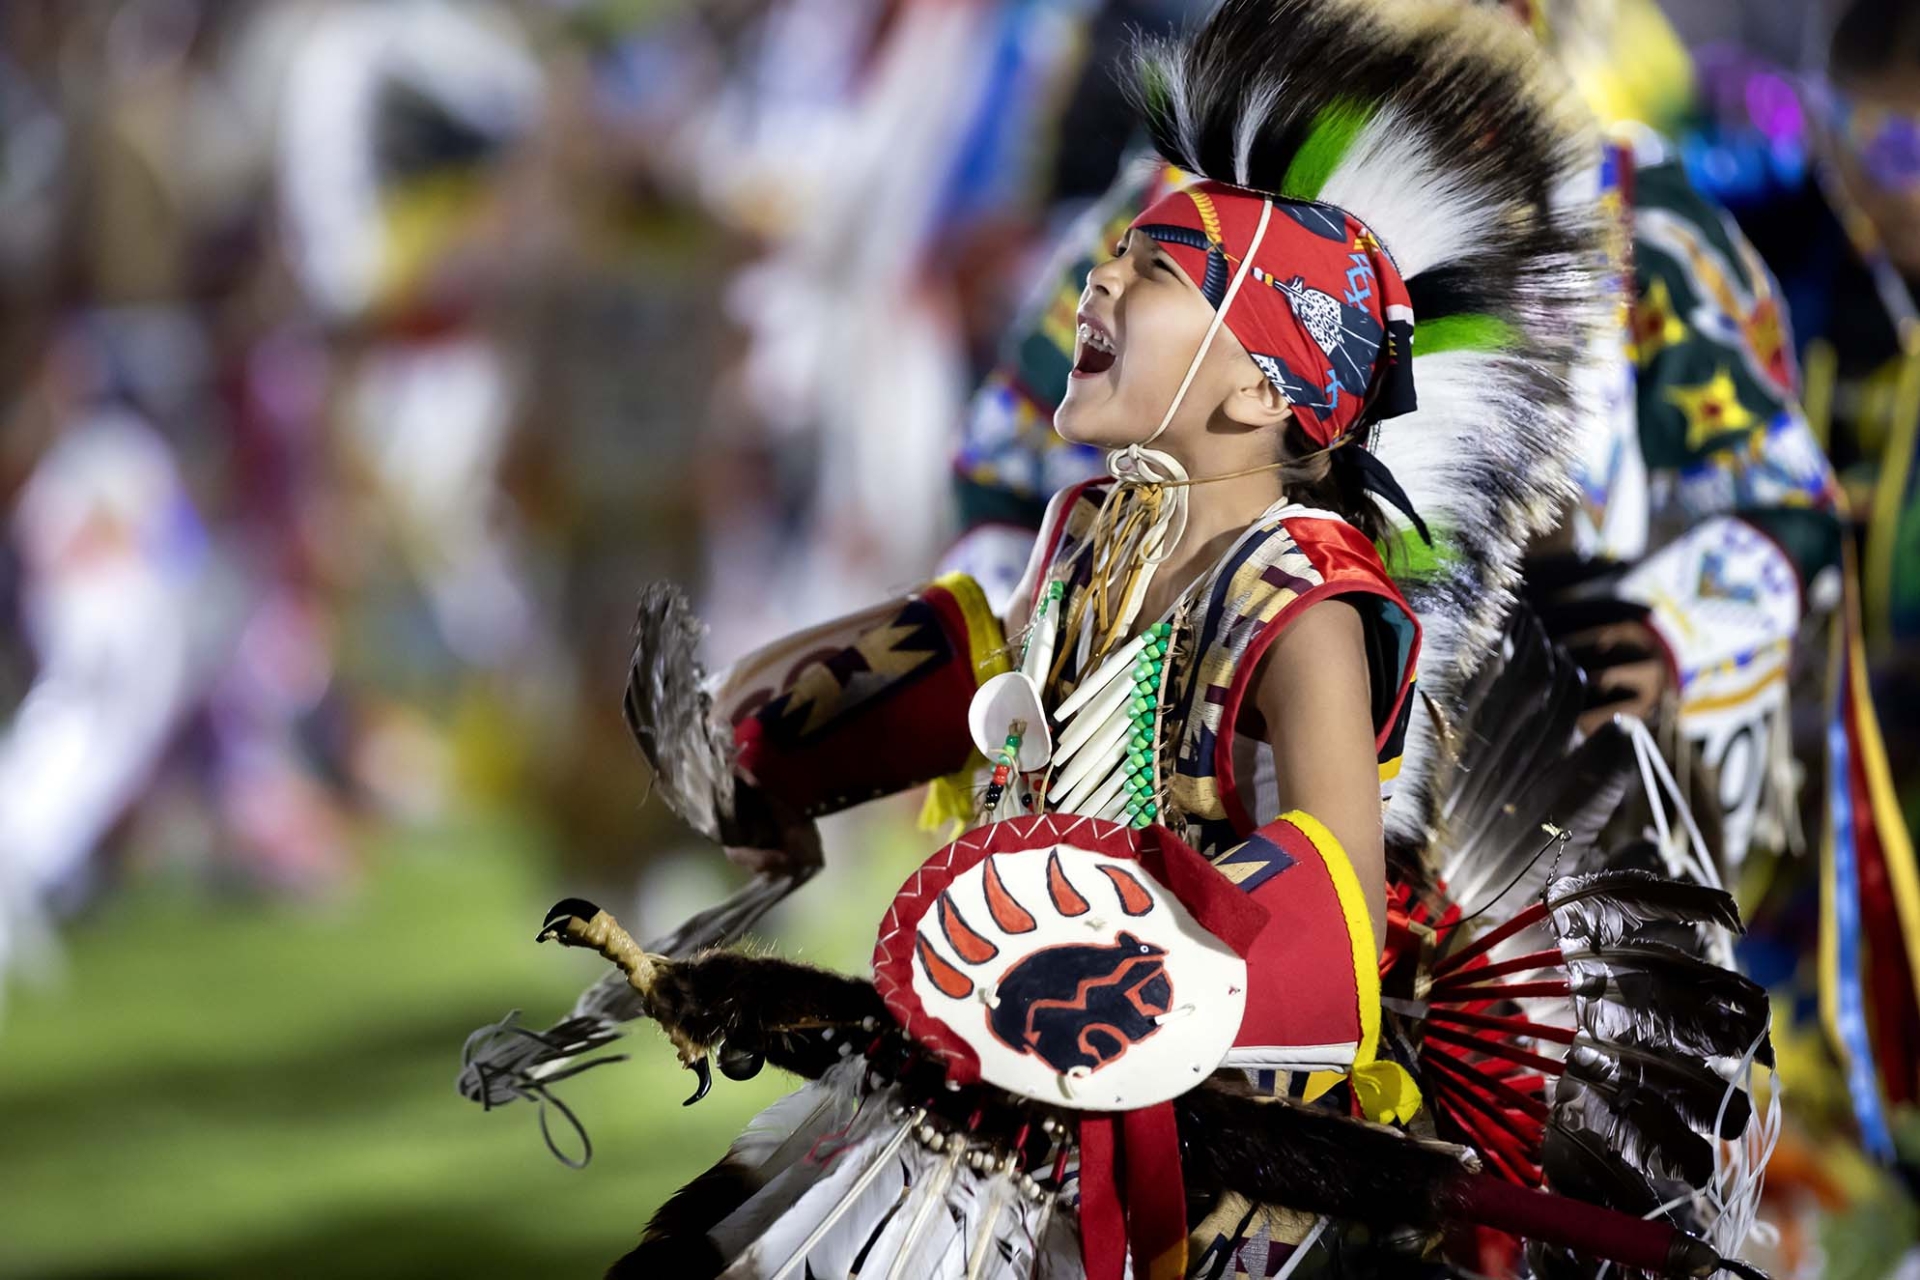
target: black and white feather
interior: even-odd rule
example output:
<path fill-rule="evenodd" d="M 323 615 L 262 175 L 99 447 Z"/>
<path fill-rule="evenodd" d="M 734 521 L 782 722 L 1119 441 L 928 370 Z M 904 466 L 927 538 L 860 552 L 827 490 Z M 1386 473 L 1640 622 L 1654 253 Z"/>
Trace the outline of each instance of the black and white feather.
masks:
<path fill-rule="evenodd" d="M 699 833 L 723 845 L 795 852 L 794 821 L 777 813 L 766 796 L 740 778 L 734 769 L 735 749 L 731 725 L 716 710 L 711 679 L 699 654 L 705 629 L 683 591 L 671 581 L 655 581 L 643 589 L 637 610 L 623 711 L 629 729 L 642 750 L 653 773 L 653 789 L 674 813 Z M 807 855 L 817 854 L 815 837 L 800 841 Z"/>
<path fill-rule="evenodd" d="M 705 630 L 684 593 L 671 582 L 657 581 L 643 588 L 633 632 L 633 645 L 623 706 L 625 721 L 652 769 L 654 793 L 695 830 L 715 841 L 723 840 L 723 827 L 732 819 L 735 797 L 732 736 L 716 723 L 699 647 Z"/>

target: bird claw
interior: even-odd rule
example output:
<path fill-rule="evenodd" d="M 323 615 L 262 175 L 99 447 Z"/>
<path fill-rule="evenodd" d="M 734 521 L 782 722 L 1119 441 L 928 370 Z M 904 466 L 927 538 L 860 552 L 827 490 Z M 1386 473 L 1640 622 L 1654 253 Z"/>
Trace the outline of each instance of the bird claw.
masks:
<path fill-rule="evenodd" d="M 683 1102 L 683 1106 L 690 1106 L 702 1100 L 709 1094 L 713 1083 L 710 1062 L 704 1054 L 685 1065 L 696 1073 L 698 1080 L 696 1091 Z"/>

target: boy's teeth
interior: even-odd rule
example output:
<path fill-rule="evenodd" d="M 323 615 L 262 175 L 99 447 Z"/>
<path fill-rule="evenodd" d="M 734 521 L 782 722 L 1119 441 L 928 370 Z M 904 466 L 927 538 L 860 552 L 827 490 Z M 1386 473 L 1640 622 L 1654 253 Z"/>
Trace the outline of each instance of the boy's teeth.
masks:
<path fill-rule="evenodd" d="M 1085 323 L 1078 324 L 1077 335 L 1080 342 L 1110 354 L 1114 353 L 1115 349 L 1111 341 L 1091 326 Z"/>

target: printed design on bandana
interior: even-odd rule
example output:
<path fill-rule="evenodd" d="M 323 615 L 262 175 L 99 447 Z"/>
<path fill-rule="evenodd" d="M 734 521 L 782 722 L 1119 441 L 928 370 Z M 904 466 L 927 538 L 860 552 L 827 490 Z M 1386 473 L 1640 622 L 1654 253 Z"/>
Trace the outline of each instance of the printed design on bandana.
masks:
<path fill-rule="evenodd" d="M 1204 182 L 1151 204 L 1132 225 L 1152 237 L 1197 285 L 1237 339 L 1299 410 L 1298 419 L 1317 444 L 1330 444 L 1364 415 L 1374 421 L 1414 409 L 1410 354 L 1412 309 L 1405 285 L 1385 248 L 1365 226 L 1337 207 L 1310 202 L 1273 199 L 1219 183 Z M 1235 272 L 1245 269 L 1244 286 L 1227 302 Z"/>
<path fill-rule="evenodd" d="M 1191 201 L 1201 222 L 1200 230 L 1170 225 L 1150 225 L 1137 228 L 1154 240 L 1203 251 L 1206 255 L 1204 274 L 1197 282 L 1203 296 L 1216 312 L 1223 305 L 1230 280 L 1229 256 L 1226 251 L 1217 209 L 1206 192 L 1190 186 L 1180 193 Z"/>
<path fill-rule="evenodd" d="M 1230 278 L 1227 256 L 1218 242 L 1188 228 L 1164 225 L 1147 225 L 1136 228 L 1156 241 L 1165 244 L 1175 244 L 1204 252 L 1206 256 L 1206 266 L 1202 278 L 1196 282 L 1202 294 L 1213 310 L 1218 311 L 1224 301 Z"/>
<path fill-rule="evenodd" d="M 1277 201 L 1277 208 L 1306 230 L 1325 239 L 1344 243 L 1347 239 L 1346 215 L 1339 210 L 1325 205 L 1295 201 Z"/>
<path fill-rule="evenodd" d="M 1338 407 L 1341 389 L 1337 382 L 1330 378 L 1318 385 L 1297 373 L 1279 357 L 1250 352 L 1251 357 L 1266 376 L 1285 396 L 1296 409 L 1308 409 L 1324 422 Z"/>
<path fill-rule="evenodd" d="M 1294 312 L 1323 350 L 1331 356 L 1343 346 L 1342 317 L 1339 301 L 1326 292 L 1306 286 L 1303 277 L 1297 276 L 1283 284 L 1266 277 L 1262 274 L 1263 281 L 1271 283 L 1286 296 Z"/>
<path fill-rule="evenodd" d="M 1357 252 L 1350 255 L 1347 296 L 1344 300 L 1310 285 L 1300 275 L 1282 283 L 1256 267 L 1250 273 L 1255 280 L 1280 292 L 1287 300 L 1291 310 L 1330 362 L 1321 394 L 1315 398 L 1323 407 L 1322 418 L 1338 409 L 1340 390 L 1355 396 L 1364 394 L 1371 379 L 1375 360 L 1383 353 L 1385 325 L 1360 303 L 1373 297 L 1374 272 L 1365 255 Z M 1276 381 L 1283 391 L 1288 387 Z"/>

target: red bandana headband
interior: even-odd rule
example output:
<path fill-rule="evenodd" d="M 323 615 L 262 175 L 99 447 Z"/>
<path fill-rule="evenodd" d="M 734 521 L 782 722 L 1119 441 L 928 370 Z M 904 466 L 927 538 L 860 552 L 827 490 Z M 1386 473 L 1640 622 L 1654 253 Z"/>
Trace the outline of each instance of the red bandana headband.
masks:
<path fill-rule="evenodd" d="M 1208 180 L 1169 194 L 1142 211 L 1129 229 L 1146 233 L 1186 271 L 1225 323 L 1273 384 L 1286 395 L 1307 435 L 1324 447 L 1339 439 L 1367 410 L 1370 420 L 1398 416 L 1416 408 L 1411 367 L 1413 315 L 1404 280 L 1381 244 L 1358 219 L 1329 205 L 1275 198 Z"/>

